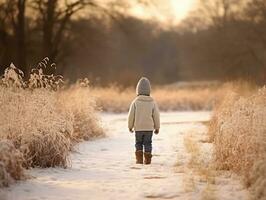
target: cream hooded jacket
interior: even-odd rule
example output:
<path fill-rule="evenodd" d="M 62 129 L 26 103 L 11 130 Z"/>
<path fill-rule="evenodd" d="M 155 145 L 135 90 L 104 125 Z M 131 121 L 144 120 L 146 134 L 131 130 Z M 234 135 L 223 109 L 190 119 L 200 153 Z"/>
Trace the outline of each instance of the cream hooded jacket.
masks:
<path fill-rule="evenodd" d="M 128 118 L 128 127 L 129 129 L 133 129 L 136 131 L 152 131 L 155 129 L 159 129 L 160 127 L 160 119 L 159 110 L 157 105 L 153 99 L 153 98 L 149 96 L 139 95 L 139 96 L 135 98 L 130 107 Z"/>
<path fill-rule="evenodd" d="M 150 82 L 147 78 L 143 77 L 139 80 L 139 81 L 136 88 L 136 94 L 138 95 L 131 104 L 128 116 L 128 127 L 129 129 L 133 129 L 136 131 L 152 131 L 155 129 L 159 129 L 160 127 L 160 118 L 158 106 L 150 95 L 151 89 Z"/>

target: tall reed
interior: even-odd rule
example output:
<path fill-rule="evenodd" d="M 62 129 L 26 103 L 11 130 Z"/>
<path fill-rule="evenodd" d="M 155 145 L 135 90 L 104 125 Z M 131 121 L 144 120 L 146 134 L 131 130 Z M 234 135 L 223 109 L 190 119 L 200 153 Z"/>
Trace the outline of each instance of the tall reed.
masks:
<path fill-rule="evenodd" d="M 83 84 L 77 84 L 73 87 L 68 88 L 64 87 L 63 77 L 51 75 L 47 75 L 43 72 L 49 67 L 54 67 L 54 64 L 50 64 L 47 57 L 32 71 L 28 80 L 25 80 L 21 71 L 12 64 L 6 69 L 4 74 L 0 81 L 0 105 L 1 109 L 0 116 L 0 149 L 9 149 L 9 156 L 6 151 L 1 151 L 0 160 L 0 182 L 3 182 L 2 186 L 12 178 L 16 180 L 23 177 L 23 168 L 36 167 L 54 167 L 56 166 L 67 167 L 69 162 L 68 158 L 69 152 L 75 143 L 84 139 L 87 140 L 104 135 L 104 133 L 97 115 L 98 110 L 95 103 L 94 97 L 91 95 L 89 86 L 83 87 Z"/>
<path fill-rule="evenodd" d="M 215 163 L 218 169 L 232 170 L 242 176 L 247 186 L 250 187 L 253 194 L 254 199 L 266 199 L 266 119 L 266 88 L 264 87 L 254 93 L 248 92 L 241 93 L 236 91 L 227 93 L 222 102 L 215 111 L 209 129 L 209 134 L 214 144 Z"/>

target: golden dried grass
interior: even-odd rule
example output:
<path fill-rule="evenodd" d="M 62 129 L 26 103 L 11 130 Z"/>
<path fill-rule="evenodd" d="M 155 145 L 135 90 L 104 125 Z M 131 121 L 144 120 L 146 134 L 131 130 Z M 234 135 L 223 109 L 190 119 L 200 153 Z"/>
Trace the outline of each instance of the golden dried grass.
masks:
<path fill-rule="evenodd" d="M 8 186 L 12 179 L 17 180 L 21 180 L 24 176 L 24 171 L 22 166 L 23 162 L 23 156 L 21 152 L 15 148 L 12 142 L 7 140 L 1 140 L 0 143 L 0 187 L 7 186 Z"/>
<path fill-rule="evenodd" d="M 192 192 L 196 190 L 198 182 L 203 183 L 205 183 L 205 186 L 201 192 L 201 199 L 208 199 L 212 200 L 216 199 L 215 190 L 215 172 L 211 165 L 210 166 L 208 160 L 207 163 L 201 147 L 200 142 L 195 140 L 195 134 L 190 133 L 192 134 L 186 134 L 184 138 L 184 145 L 186 150 L 189 154 L 190 158 L 187 164 L 187 171 L 184 176 L 183 184 L 186 192 Z M 188 177 L 186 176 L 191 176 L 193 181 L 189 181 Z M 193 183 L 194 184 L 189 184 L 189 183 Z"/>
<path fill-rule="evenodd" d="M 57 97 L 56 92 L 43 89 L 39 89 L 31 91 L 18 88 L 14 89 L 12 88 L 2 88 L 0 90 L 2 111 L 0 114 L 0 120 L 1 118 L 0 127 L 1 131 L 0 135 L 0 139 L 10 139 L 15 145 L 24 155 L 27 167 L 34 166 L 46 167 L 55 166 L 66 166 L 66 158 L 70 145 L 70 136 L 72 133 L 72 121 L 68 119 L 68 115 L 64 110 L 60 110 L 57 105 Z"/>
<path fill-rule="evenodd" d="M 243 81 L 236 81 L 234 82 L 230 82 L 223 84 L 222 88 L 220 89 L 219 90 L 213 109 L 213 115 L 209 123 L 208 132 L 210 142 L 214 142 L 215 134 L 220 130 L 216 130 L 219 128 L 218 124 L 218 120 L 222 121 L 226 119 L 232 114 L 231 111 L 232 104 L 242 96 L 245 97 L 250 95 L 255 91 L 258 89 L 257 86 L 249 82 Z"/>
<path fill-rule="evenodd" d="M 232 90 L 235 91 L 242 91 L 246 93 L 253 90 L 255 86 L 251 84 L 247 83 L 243 81 L 239 81 L 235 82 L 230 82 L 222 84 L 211 85 L 201 86 L 191 86 L 179 87 L 171 85 L 167 86 L 158 86 L 153 88 L 151 94 L 156 100 L 161 111 L 185 111 L 190 110 L 194 111 L 203 110 L 212 110 L 223 98 L 225 93 Z M 108 87 L 97 87 L 91 88 L 91 92 L 96 98 L 96 102 L 98 106 L 102 108 L 103 111 L 108 112 L 120 113 L 121 112 L 127 112 L 129 108 L 131 101 L 135 98 L 136 94 L 134 88 L 128 88 L 124 89 L 119 87 L 116 85 L 112 85 Z"/>
<path fill-rule="evenodd" d="M 265 171 L 266 155 L 266 89 L 265 87 L 252 94 L 252 90 L 243 93 L 235 91 L 233 92 L 229 92 L 215 111 L 212 121 L 209 128 L 209 134 L 214 143 L 215 166 L 219 169 L 231 170 L 243 176 L 243 178 L 247 186 L 251 186 L 252 191 L 254 195 L 254 199 L 266 199 L 266 194 L 265 190 L 266 186 L 266 175 Z"/>
<path fill-rule="evenodd" d="M 250 181 L 251 185 L 251 189 L 253 197 L 251 197 L 255 200 L 265 200 L 266 198 L 266 180 L 265 176 L 266 172 L 266 158 L 263 158 L 255 163 L 252 169 L 251 174 Z"/>
<path fill-rule="evenodd" d="M 0 119 L 0 141 L 8 140 L 16 150 L 10 151 L 10 155 L 5 159 L 11 166 L 1 163 L 3 154 L 0 158 L 0 181 L 6 182 L 6 171 L 14 180 L 21 178 L 15 174 L 22 174 L 17 166 L 16 162 L 22 163 L 23 167 L 53 167 L 57 166 L 66 167 L 68 163 L 68 155 L 74 143 L 83 139 L 87 140 L 96 137 L 103 136 L 103 130 L 98 120 L 96 105 L 94 99 L 89 91 L 89 87 L 81 84 L 77 84 L 73 87 L 66 89 L 61 89 L 60 85 L 64 82 L 59 77 L 44 75 L 42 68 L 33 71 L 29 80 L 24 82 L 22 72 L 12 64 L 6 71 L 0 82 L 0 104 L 1 108 Z M 40 65 L 48 65 L 48 60 L 44 59 Z M 9 173 L 13 166 L 17 171 L 17 173 Z M 19 152 L 23 158 L 22 162 L 17 155 Z"/>
<path fill-rule="evenodd" d="M 169 87 L 163 86 L 161 87 L 155 87 L 152 91 L 152 95 L 156 100 L 161 111 L 177 111 L 195 110 L 193 111 L 202 110 L 210 110 L 213 108 L 213 104 L 222 96 L 224 89 L 222 86 L 218 91 L 216 87 L 204 88 L 183 88 Z M 109 87 L 98 87 L 92 88 L 92 93 L 96 98 L 97 105 L 102 108 L 103 111 L 108 112 L 113 112 L 118 113 L 123 112 L 127 112 L 129 108 L 130 103 L 136 97 L 135 90 L 136 89 L 130 88 L 123 89 L 113 85 Z"/>
<path fill-rule="evenodd" d="M 117 87 L 119 86 L 112 85 L 108 87 L 96 87 L 92 88 L 91 93 L 92 91 L 93 96 L 95 96 L 97 105 L 104 111 L 107 112 L 119 113 L 120 112 L 127 112 L 129 108 L 131 102 L 134 98 L 135 94 L 134 90 L 131 88 L 124 89 Z"/>
<path fill-rule="evenodd" d="M 104 132 L 100 124 L 100 119 L 97 113 L 100 111 L 97 106 L 95 99 L 91 92 L 89 85 L 85 85 L 75 84 L 69 88 L 64 90 L 59 93 L 59 98 L 60 104 L 64 110 L 68 110 L 72 114 L 73 132 L 72 137 L 76 140 L 89 140 L 98 137 L 104 136 Z"/>

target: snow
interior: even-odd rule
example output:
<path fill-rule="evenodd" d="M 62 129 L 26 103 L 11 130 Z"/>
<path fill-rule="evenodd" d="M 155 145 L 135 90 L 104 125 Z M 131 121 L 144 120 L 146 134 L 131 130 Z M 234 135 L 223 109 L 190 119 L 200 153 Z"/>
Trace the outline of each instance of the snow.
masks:
<path fill-rule="evenodd" d="M 206 127 L 201 123 L 209 120 L 211 112 L 175 112 L 173 113 L 161 113 L 162 126 L 160 134 L 153 137 L 153 153 L 152 164 L 149 166 L 135 164 L 134 149 L 134 134 L 128 132 L 126 119 L 128 115 L 122 114 L 102 114 L 102 120 L 107 130 L 107 137 L 102 139 L 80 143 L 77 147 L 77 151 L 71 154 L 72 166 L 66 169 L 59 168 L 39 169 L 32 169 L 27 172 L 34 178 L 19 182 L 8 188 L 0 192 L 0 200 L 86 200 L 90 199 L 97 200 L 119 199 L 136 200 L 153 198 L 158 199 L 206 199 L 204 190 L 210 186 L 205 182 L 198 180 L 198 175 L 191 169 L 187 166 L 190 156 L 183 145 L 185 134 L 193 134 L 194 138 L 201 139 L 206 135 Z M 216 199 L 247 199 L 248 193 L 241 184 L 238 177 L 229 175 L 222 173 L 219 177 L 215 177 L 216 181 L 209 191 L 215 195 Z M 211 144 L 206 143 L 202 143 L 202 148 L 206 158 L 210 157 L 212 148 Z"/>

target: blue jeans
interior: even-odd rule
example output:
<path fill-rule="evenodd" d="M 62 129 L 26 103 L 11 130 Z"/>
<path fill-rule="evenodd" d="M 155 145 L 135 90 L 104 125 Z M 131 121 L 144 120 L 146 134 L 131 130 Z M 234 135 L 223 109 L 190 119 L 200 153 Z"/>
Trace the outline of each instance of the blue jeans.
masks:
<path fill-rule="evenodd" d="M 143 151 L 143 147 L 144 147 L 144 151 L 146 152 L 150 152 L 151 154 L 152 150 L 152 139 L 153 131 L 136 131 L 135 134 L 135 146 L 137 151 L 139 150 Z"/>

